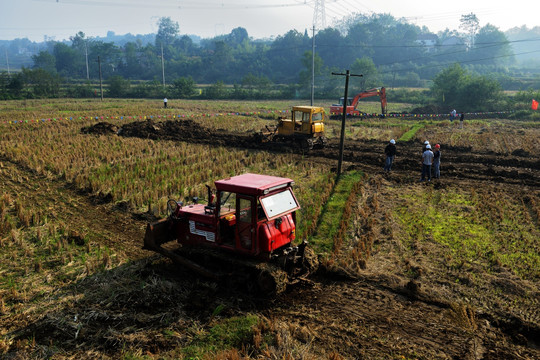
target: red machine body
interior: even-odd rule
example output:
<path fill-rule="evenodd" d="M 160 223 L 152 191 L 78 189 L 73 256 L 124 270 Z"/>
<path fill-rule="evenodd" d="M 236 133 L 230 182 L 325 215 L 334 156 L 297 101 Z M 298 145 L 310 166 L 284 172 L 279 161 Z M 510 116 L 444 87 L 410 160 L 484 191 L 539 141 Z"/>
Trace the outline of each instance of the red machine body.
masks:
<path fill-rule="evenodd" d="M 317 255 L 308 247 L 306 240 L 297 245 L 293 245 L 296 235 L 296 218 L 295 213 L 300 207 L 292 189 L 294 182 L 288 178 L 249 173 L 215 181 L 215 195 L 208 185 L 208 204 L 198 204 L 198 199 L 194 198 L 193 204 L 186 205 L 171 199 L 167 204 L 169 216 L 147 225 L 143 248 L 160 253 L 179 265 L 190 269 L 208 278 L 229 284 L 233 288 L 239 284 L 249 289 L 254 288 L 266 295 L 275 295 L 284 291 L 288 285 L 318 270 L 319 263 Z M 177 246 L 160 246 L 173 241 L 178 242 Z"/>
<path fill-rule="evenodd" d="M 387 104 L 385 88 L 381 87 L 379 88 L 375 88 L 364 91 L 358 94 L 353 98 L 348 98 L 347 101 L 346 115 L 352 117 L 357 117 L 361 116 L 361 112 L 357 108 L 360 99 L 375 96 L 379 96 L 381 104 L 381 113 L 384 117 L 387 112 Z M 340 98 L 339 104 L 333 104 L 330 108 L 330 115 L 333 117 L 337 117 L 342 116 L 343 110 L 344 98 Z"/>
<path fill-rule="evenodd" d="M 200 245 L 221 248 L 253 257 L 269 260 L 275 251 L 291 245 L 295 238 L 296 222 L 295 213 L 300 207 L 292 191 L 293 180 L 286 178 L 255 174 L 244 174 L 215 182 L 217 198 L 209 191 L 208 205 L 196 204 L 183 206 L 178 203 L 172 214 L 172 235 L 181 245 Z"/>

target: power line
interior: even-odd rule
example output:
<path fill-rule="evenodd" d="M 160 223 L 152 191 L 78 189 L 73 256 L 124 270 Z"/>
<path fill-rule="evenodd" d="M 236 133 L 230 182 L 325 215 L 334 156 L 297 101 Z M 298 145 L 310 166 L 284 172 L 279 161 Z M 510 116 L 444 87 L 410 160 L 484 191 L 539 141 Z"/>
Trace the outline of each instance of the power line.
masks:
<path fill-rule="evenodd" d="M 540 52 L 540 50 L 533 51 L 525 52 L 515 54 L 503 55 L 484 58 L 467 60 L 459 61 L 455 61 L 447 63 L 428 65 L 405 69 L 392 70 L 380 72 L 379 74 L 385 74 L 401 72 L 413 71 L 417 71 L 421 69 L 427 69 L 432 68 L 445 67 L 456 63 L 463 64 L 484 61 L 489 60 L 493 60 L 499 58 L 509 57 L 534 53 Z"/>
<path fill-rule="evenodd" d="M 203 9 L 225 9 L 229 10 L 240 9 L 253 9 L 276 8 L 288 7 L 305 6 L 306 4 L 297 2 L 293 3 L 271 4 L 254 4 L 251 2 L 243 4 L 237 3 L 224 3 L 192 1 L 184 1 L 180 6 L 176 0 L 172 2 L 166 1 L 155 1 L 151 2 L 145 1 L 117 1 L 102 1 L 80 0 L 61 0 L 61 3 L 72 5 L 98 6 L 117 7 L 159 8 L 184 9 L 202 10 Z M 38 2 L 50 2 L 50 0 L 32 0 Z"/>

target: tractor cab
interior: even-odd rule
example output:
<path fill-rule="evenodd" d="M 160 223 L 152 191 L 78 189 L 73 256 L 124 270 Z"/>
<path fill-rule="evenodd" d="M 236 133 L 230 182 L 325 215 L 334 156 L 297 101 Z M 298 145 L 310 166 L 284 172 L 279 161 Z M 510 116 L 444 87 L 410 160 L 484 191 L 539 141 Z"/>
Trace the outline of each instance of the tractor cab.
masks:
<path fill-rule="evenodd" d="M 341 97 L 338 104 L 334 104 L 331 106 L 336 106 L 343 107 L 344 101 L 344 97 Z M 354 98 L 350 97 L 348 97 L 347 100 L 347 106 L 351 106 Z"/>
<path fill-rule="evenodd" d="M 215 182 L 217 194 L 217 203 L 218 231 L 217 242 L 219 246 L 229 247 L 235 251 L 265 256 L 271 254 L 274 250 L 293 242 L 295 234 L 295 211 L 300 208 L 292 190 L 293 181 L 290 179 L 264 175 L 252 174 L 244 174 Z"/>
<path fill-rule="evenodd" d="M 308 138 L 323 136 L 324 134 L 324 123 L 325 111 L 323 107 L 307 106 L 293 106 L 290 119 L 281 119 L 277 131 L 277 135 L 282 136 L 293 136 L 310 137 Z"/>

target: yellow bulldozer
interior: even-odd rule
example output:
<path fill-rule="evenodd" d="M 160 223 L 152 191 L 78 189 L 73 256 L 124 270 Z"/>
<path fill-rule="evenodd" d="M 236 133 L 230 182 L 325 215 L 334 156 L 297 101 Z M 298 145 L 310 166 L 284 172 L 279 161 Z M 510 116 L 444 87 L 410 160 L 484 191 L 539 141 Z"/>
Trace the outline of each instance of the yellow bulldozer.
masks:
<path fill-rule="evenodd" d="M 323 148 L 326 144 L 326 138 L 324 135 L 324 129 L 325 111 L 323 107 L 311 106 L 293 106 L 290 118 L 280 118 L 278 124 L 273 128 L 266 127 L 260 134 L 261 140 L 266 141 L 293 143 L 299 146 L 304 150 L 309 150 L 315 148 Z"/>

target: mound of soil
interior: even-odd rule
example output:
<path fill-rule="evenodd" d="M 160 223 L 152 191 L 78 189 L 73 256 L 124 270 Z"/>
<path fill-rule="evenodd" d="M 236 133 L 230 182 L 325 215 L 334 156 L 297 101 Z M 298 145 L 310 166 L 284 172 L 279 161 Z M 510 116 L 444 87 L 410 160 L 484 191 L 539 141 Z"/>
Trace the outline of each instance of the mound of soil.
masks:
<path fill-rule="evenodd" d="M 167 121 L 159 122 L 150 119 L 145 121 L 133 122 L 125 125 L 120 129 L 119 134 L 123 136 L 156 139 L 165 139 L 184 140 L 204 138 L 208 137 L 211 134 L 209 130 L 201 126 L 192 120 Z"/>
<path fill-rule="evenodd" d="M 119 129 L 116 125 L 106 122 L 100 122 L 96 124 L 88 127 L 85 127 L 81 129 L 81 133 L 87 134 L 106 135 L 113 134 L 117 134 Z"/>
<path fill-rule="evenodd" d="M 427 105 L 425 106 L 413 108 L 410 112 L 410 113 L 415 114 L 438 114 L 442 112 L 441 108 L 435 105 Z"/>
<path fill-rule="evenodd" d="M 207 128 L 190 119 L 171 121 L 155 121 L 151 119 L 144 121 L 133 122 L 125 125 L 119 130 L 118 134 L 127 137 L 135 137 L 151 139 L 155 140 L 160 139 L 165 140 L 186 141 L 194 143 L 224 146 L 230 145 L 234 146 L 249 147 L 257 146 L 257 141 L 255 141 L 254 133 L 239 134 L 223 130 L 215 131 Z"/>

